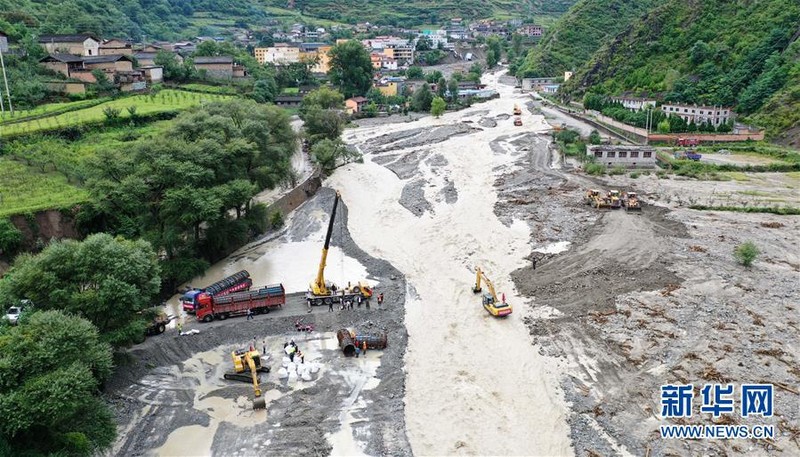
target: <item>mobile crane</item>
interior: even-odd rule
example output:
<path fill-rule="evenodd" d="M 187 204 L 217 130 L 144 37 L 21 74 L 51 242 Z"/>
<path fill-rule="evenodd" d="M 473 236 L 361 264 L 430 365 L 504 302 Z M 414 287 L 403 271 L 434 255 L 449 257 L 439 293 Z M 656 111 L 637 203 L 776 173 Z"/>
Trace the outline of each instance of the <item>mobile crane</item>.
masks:
<path fill-rule="evenodd" d="M 325 280 L 324 275 L 324 271 L 335 219 L 336 211 L 340 197 L 340 193 L 336 191 L 332 212 L 327 231 L 321 258 L 316 278 L 310 285 L 309 290 L 306 296 L 312 305 L 318 305 L 335 303 L 340 302 L 354 301 L 358 295 L 368 300 L 372 295 L 372 291 L 369 285 L 364 282 L 358 282 L 355 286 L 343 289 L 337 288 L 335 284 Z"/>
<path fill-rule="evenodd" d="M 482 292 L 481 283 L 481 279 L 485 282 L 489 292 L 482 294 L 482 303 L 487 312 L 496 317 L 504 317 L 510 315 L 512 312 L 512 307 L 505 302 L 505 297 L 503 297 L 502 303 L 497 296 L 493 284 L 478 266 L 476 269 L 476 281 L 475 285 L 472 289 L 473 293 L 478 293 Z"/>
<path fill-rule="evenodd" d="M 240 349 L 232 352 L 232 356 L 234 367 L 234 371 L 225 373 L 223 377 L 227 380 L 233 380 L 247 382 L 252 382 L 254 390 L 254 394 L 253 409 L 266 409 L 266 400 L 262 397 L 262 393 L 258 376 L 258 372 L 269 372 L 269 367 L 262 366 L 260 352 L 252 350 Z M 249 370 L 249 374 L 244 373 Z"/>

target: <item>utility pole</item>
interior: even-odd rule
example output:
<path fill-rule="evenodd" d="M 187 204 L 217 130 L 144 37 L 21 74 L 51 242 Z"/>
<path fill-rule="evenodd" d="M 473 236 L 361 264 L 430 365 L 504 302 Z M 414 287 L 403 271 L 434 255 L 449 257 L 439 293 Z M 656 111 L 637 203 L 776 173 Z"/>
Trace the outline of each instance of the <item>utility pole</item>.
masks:
<path fill-rule="evenodd" d="M 5 113 L 5 108 L 2 95 L 2 91 L 0 88 L 0 112 Z M 2 70 L 4 75 L 5 75 L 5 71 L 4 64 L 2 57 L 2 49 L 0 49 L 0 66 L 2 66 Z"/>
<path fill-rule="evenodd" d="M 13 112 L 13 108 L 11 100 L 5 68 L 3 59 L 2 50 L 0 50 L 0 67 L 2 67 L 2 72 L 7 94 L 9 109 L 12 114 Z M 2 98 L 2 94 L 0 94 L 0 98 Z"/>

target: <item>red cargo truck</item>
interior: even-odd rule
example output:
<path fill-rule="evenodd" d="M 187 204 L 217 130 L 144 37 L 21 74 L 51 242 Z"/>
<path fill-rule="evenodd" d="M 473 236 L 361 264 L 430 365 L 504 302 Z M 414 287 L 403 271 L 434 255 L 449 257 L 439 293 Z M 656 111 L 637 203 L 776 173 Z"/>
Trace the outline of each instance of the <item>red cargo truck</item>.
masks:
<path fill-rule="evenodd" d="M 196 314 L 197 319 L 204 322 L 209 322 L 216 318 L 222 320 L 235 316 L 246 315 L 249 309 L 253 314 L 268 313 L 272 307 L 282 307 L 286 301 L 285 289 L 281 283 L 264 287 L 257 290 L 233 293 L 222 296 L 211 295 L 203 293 L 198 296 L 198 306 Z"/>
<path fill-rule="evenodd" d="M 219 281 L 209 286 L 199 289 L 195 288 L 188 290 L 180 298 L 183 310 L 189 313 L 194 313 L 197 306 L 197 299 L 203 293 L 220 296 L 230 293 L 248 290 L 252 285 L 252 280 L 248 271 L 242 270 Z"/>

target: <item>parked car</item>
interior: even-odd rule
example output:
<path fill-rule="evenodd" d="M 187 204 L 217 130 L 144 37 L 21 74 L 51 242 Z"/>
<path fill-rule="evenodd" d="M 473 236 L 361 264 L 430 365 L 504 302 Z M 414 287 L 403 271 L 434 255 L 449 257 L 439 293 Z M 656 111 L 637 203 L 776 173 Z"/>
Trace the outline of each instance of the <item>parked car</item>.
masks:
<path fill-rule="evenodd" d="M 21 308 L 16 306 L 11 306 L 7 311 L 5 315 L 5 319 L 9 321 L 11 324 L 16 325 L 22 310 Z"/>

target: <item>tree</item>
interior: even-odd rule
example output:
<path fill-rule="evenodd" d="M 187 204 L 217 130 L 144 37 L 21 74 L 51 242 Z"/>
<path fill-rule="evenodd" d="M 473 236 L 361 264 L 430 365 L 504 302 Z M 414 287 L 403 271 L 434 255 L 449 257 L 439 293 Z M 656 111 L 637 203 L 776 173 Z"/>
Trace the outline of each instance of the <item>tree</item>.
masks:
<path fill-rule="evenodd" d="M 598 131 L 596 130 L 592 130 L 590 134 L 588 139 L 590 144 L 594 145 L 598 145 L 601 144 L 602 140 L 600 135 Z"/>
<path fill-rule="evenodd" d="M 304 119 L 305 123 L 304 128 L 312 144 L 325 139 L 336 140 L 340 137 L 346 123 L 344 117 L 339 110 L 321 109 L 315 107 L 306 112 Z"/>
<path fill-rule="evenodd" d="M 180 64 L 177 60 L 175 53 L 159 50 L 154 59 L 154 64 L 163 67 L 163 75 L 164 79 L 182 79 L 186 76 Z"/>
<path fill-rule="evenodd" d="M 96 81 L 96 87 L 99 92 L 109 92 L 114 91 L 115 87 L 113 82 L 109 80 L 108 76 L 101 69 L 96 69 L 91 72 Z"/>
<path fill-rule="evenodd" d="M 421 87 L 414 92 L 411 103 L 411 110 L 419 112 L 426 112 L 430 110 L 431 105 L 433 98 L 433 96 L 427 83 L 424 83 Z"/>
<path fill-rule="evenodd" d="M 410 66 L 406 71 L 406 77 L 409 79 L 421 79 L 425 76 L 424 75 L 422 68 L 418 66 Z"/>
<path fill-rule="evenodd" d="M 9 258 L 16 253 L 23 240 L 22 232 L 18 230 L 9 219 L 0 219 L 0 255 Z"/>
<path fill-rule="evenodd" d="M 57 311 L 34 312 L 24 324 L 7 329 L 0 338 L 0 417 L 0 449 L 5 448 L 7 455 L 66 455 L 87 456 L 99 454 L 113 443 L 116 433 L 116 425 L 112 414 L 99 395 L 99 385 L 110 375 L 112 368 L 111 346 L 102 342 L 95 327 L 85 319 Z"/>
<path fill-rule="evenodd" d="M 433 70 L 435 71 L 426 74 L 425 77 L 426 81 L 430 84 L 435 84 L 438 80 L 442 78 L 443 76 L 442 72 L 438 70 Z"/>
<path fill-rule="evenodd" d="M 657 132 L 660 133 L 667 134 L 665 133 L 670 133 L 670 123 L 668 119 L 664 119 L 657 124 Z"/>
<path fill-rule="evenodd" d="M 308 111 L 314 108 L 323 110 L 340 109 L 344 107 L 344 96 L 338 91 L 327 86 L 323 86 L 307 94 L 303 99 L 300 109 L 300 115 L 302 119 Z"/>
<path fill-rule="evenodd" d="M 364 95 L 372 85 L 373 69 L 369 53 L 359 41 L 348 41 L 333 47 L 329 53 L 330 59 L 330 68 L 329 75 L 333 84 L 337 85 L 346 99 L 358 95 Z"/>
<path fill-rule="evenodd" d="M 491 49 L 487 51 L 486 56 L 486 60 L 487 68 L 491 69 L 495 67 L 498 62 L 499 59 L 497 55 L 494 50 Z"/>
<path fill-rule="evenodd" d="M 96 325 L 104 340 L 116 346 L 124 345 L 134 341 L 145 329 L 137 313 L 151 305 L 151 300 L 160 289 L 160 278 L 156 255 L 149 243 L 141 240 L 131 241 L 120 238 L 116 239 L 107 234 L 94 234 L 81 242 L 70 240 L 51 244 L 36 256 L 26 255 L 18 257 L 9 273 L 8 285 L 9 291 L 13 296 L 32 300 L 40 310 L 61 310 L 86 318 Z"/>
<path fill-rule="evenodd" d="M 742 265 L 749 268 L 760 253 L 760 251 L 756 245 L 752 241 L 748 241 L 742 244 L 741 244 L 735 248 L 734 252 L 734 256 L 738 262 Z"/>
<path fill-rule="evenodd" d="M 330 139 L 323 139 L 311 147 L 311 155 L 314 161 L 321 167 L 323 171 L 327 173 L 335 169 L 340 161 L 348 162 L 360 156 L 356 151 L 350 149 L 338 139 L 334 140 Z"/>
<path fill-rule="evenodd" d="M 437 95 L 442 98 L 446 97 L 447 87 L 447 83 L 444 77 L 442 77 L 438 79 L 437 84 Z"/>
<path fill-rule="evenodd" d="M 427 37 L 423 36 L 418 39 L 418 40 L 415 47 L 415 50 L 419 52 L 428 51 L 432 49 L 430 40 Z"/>
<path fill-rule="evenodd" d="M 259 80 L 254 83 L 253 90 L 251 94 L 252 99 L 259 103 L 269 103 L 274 101 L 274 99 L 278 92 L 277 86 L 273 78 L 267 78 Z"/>
<path fill-rule="evenodd" d="M 432 99 L 431 106 L 431 113 L 434 117 L 438 118 L 445 112 L 446 108 L 446 101 L 442 98 L 438 96 Z"/>
<path fill-rule="evenodd" d="M 448 90 L 451 102 L 455 102 L 458 98 L 458 79 L 457 81 L 454 77 L 449 80 L 448 85 Z"/>

